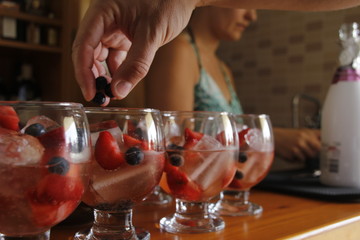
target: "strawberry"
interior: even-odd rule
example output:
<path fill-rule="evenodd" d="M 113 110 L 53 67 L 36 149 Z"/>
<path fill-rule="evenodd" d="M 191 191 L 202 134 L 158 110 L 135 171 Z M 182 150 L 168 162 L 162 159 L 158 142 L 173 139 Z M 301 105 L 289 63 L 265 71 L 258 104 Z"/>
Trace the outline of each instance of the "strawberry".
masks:
<path fill-rule="evenodd" d="M 51 130 L 37 137 L 42 144 L 45 148 L 45 151 L 42 158 L 42 163 L 47 165 L 49 161 L 54 157 L 62 157 L 66 159 L 68 159 L 66 143 L 65 136 L 65 131 L 63 127 L 59 127 Z"/>
<path fill-rule="evenodd" d="M 84 187 L 81 179 L 73 177 L 69 177 L 57 174 L 49 174 L 43 178 L 38 184 L 35 191 L 35 196 L 39 203 L 48 203 L 55 204 L 70 200 L 75 201 L 80 201 L 81 198 L 84 192 Z"/>
<path fill-rule="evenodd" d="M 201 200 L 201 191 L 197 185 L 188 179 L 188 177 L 176 167 L 170 167 L 172 168 L 167 168 L 166 177 L 167 175 L 167 182 L 172 194 L 176 197 L 182 199 L 190 201 L 196 201 Z"/>
<path fill-rule="evenodd" d="M 192 129 L 186 128 L 185 127 L 184 134 L 185 140 L 186 142 L 190 141 L 194 141 L 194 140 L 198 141 L 202 138 L 204 134 L 202 133 L 197 132 L 190 130 Z"/>
<path fill-rule="evenodd" d="M 19 125 L 20 120 L 18 116 L 13 107 L 9 106 L 0 105 L 0 127 L 6 128 L 11 130 L 18 131 L 20 130 Z"/>
<path fill-rule="evenodd" d="M 148 142 L 140 140 L 127 134 L 123 134 L 123 137 L 124 143 L 127 148 L 136 147 L 140 147 L 141 149 L 148 150 L 150 149 Z"/>
<path fill-rule="evenodd" d="M 248 145 L 247 144 L 245 137 L 248 132 L 249 132 L 250 128 L 245 128 L 247 129 L 244 129 L 239 132 L 238 131 L 239 143 L 240 148 L 244 148 Z"/>
<path fill-rule="evenodd" d="M 51 227 L 60 222 L 70 215 L 78 205 L 80 201 L 68 201 L 60 203 L 55 204 L 47 203 L 40 203 L 36 201 L 32 200 L 30 200 L 30 204 L 32 212 L 32 217 L 35 224 L 40 227 Z"/>
<path fill-rule="evenodd" d="M 123 153 L 122 154 L 115 138 L 112 136 L 110 132 L 106 131 L 101 131 L 103 132 L 100 132 L 99 136 L 95 145 L 95 158 L 99 165 L 103 168 L 107 170 L 113 170 L 118 168 L 121 164 L 125 162 L 125 159 Z"/>

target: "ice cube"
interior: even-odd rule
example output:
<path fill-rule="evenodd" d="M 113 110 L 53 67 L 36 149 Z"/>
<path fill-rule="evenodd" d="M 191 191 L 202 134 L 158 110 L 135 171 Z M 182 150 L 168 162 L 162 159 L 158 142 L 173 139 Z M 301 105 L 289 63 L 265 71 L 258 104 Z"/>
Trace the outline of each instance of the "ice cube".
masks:
<path fill-rule="evenodd" d="M 264 139 L 262 133 L 260 129 L 250 129 L 245 136 L 246 143 L 247 143 L 249 147 L 257 151 L 263 151 L 264 143 Z"/>
<path fill-rule="evenodd" d="M 212 154 L 213 156 L 211 157 L 212 161 L 204 171 L 195 181 L 200 185 L 203 190 L 207 190 L 214 182 L 224 178 L 227 173 L 229 168 L 234 165 L 234 152 L 232 151 L 224 151 L 220 152 L 216 152 Z"/>
<path fill-rule="evenodd" d="M 106 129 L 106 131 L 110 132 L 112 135 L 116 140 L 119 146 L 122 146 L 123 144 L 123 138 L 121 129 L 118 127 L 113 127 L 115 128 Z M 95 146 L 97 140 L 101 131 L 97 132 L 92 132 L 91 135 L 91 140 L 92 146 Z"/>
<path fill-rule="evenodd" d="M 211 150 L 219 150 L 223 149 L 223 146 L 219 141 L 212 137 L 207 135 L 205 135 L 194 145 L 195 146 L 191 149 L 196 151 Z"/>
<path fill-rule="evenodd" d="M 44 150 L 44 148 L 37 138 L 29 135 L 19 133 L 14 131 L 1 129 L 0 134 L 0 163 L 4 164 L 23 165 L 31 165 L 39 163 L 42 157 Z"/>
<path fill-rule="evenodd" d="M 21 133 L 24 133 L 26 128 L 31 125 L 37 123 L 41 124 L 47 130 L 45 131 L 49 131 L 56 128 L 60 127 L 60 125 L 56 122 L 48 117 L 43 115 L 38 115 L 40 116 L 35 116 L 29 119 L 26 124 L 24 128 L 22 128 Z"/>

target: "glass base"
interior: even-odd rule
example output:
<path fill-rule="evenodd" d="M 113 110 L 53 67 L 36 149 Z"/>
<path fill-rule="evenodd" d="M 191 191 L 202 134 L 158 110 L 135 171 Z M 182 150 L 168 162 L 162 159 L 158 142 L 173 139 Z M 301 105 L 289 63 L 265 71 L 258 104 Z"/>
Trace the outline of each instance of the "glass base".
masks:
<path fill-rule="evenodd" d="M 183 201 L 176 198 L 176 211 L 173 215 L 165 217 L 160 220 L 160 228 L 164 231 L 171 233 L 200 233 L 215 232 L 224 229 L 225 223 L 221 217 L 212 214 L 207 211 L 209 206 L 207 202 L 193 202 Z"/>
<path fill-rule="evenodd" d="M 251 202 L 247 202 L 246 204 L 229 202 L 220 200 L 219 202 L 215 204 L 210 207 L 210 212 L 211 212 L 218 215 L 225 216 L 252 216 L 261 214 L 263 212 L 263 208 L 259 205 Z"/>
<path fill-rule="evenodd" d="M 0 240 L 49 240 L 50 238 L 50 230 L 49 230 L 45 232 L 40 234 L 29 236 L 19 236 L 15 237 L 11 236 L 6 236 L 0 233 Z"/>
<path fill-rule="evenodd" d="M 116 234 L 105 234 L 102 236 L 97 235 L 97 236 L 94 235 L 91 229 L 85 229 L 87 230 L 80 231 L 75 234 L 73 240 L 150 240 L 150 234 L 148 231 L 141 229 L 136 229 L 135 234 L 131 236 L 127 235 L 121 235 L 120 233 Z"/>
<path fill-rule="evenodd" d="M 221 194 L 220 199 L 217 203 L 210 206 L 210 212 L 214 214 L 225 216 L 252 216 L 261 214 L 263 212 L 263 208 L 259 205 L 255 203 L 248 201 L 249 195 L 249 191 L 223 191 Z"/>
<path fill-rule="evenodd" d="M 168 194 L 162 191 L 160 187 L 158 185 L 151 194 L 144 199 L 141 203 L 141 204 L 148 205 L 165 205 L 171 203 L 172 199 L 172 197 Z"/>

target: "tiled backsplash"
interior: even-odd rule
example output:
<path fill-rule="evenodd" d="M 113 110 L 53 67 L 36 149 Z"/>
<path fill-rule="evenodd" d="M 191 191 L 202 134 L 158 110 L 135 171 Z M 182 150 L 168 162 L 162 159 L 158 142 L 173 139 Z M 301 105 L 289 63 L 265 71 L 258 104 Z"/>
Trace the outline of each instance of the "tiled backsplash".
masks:
<path fill-rule="evenodd" d="M 279 11 L 272 11 L 258 10 L 258 21 L 249 27 L 240 41 L 231 43 L 224 43 L 220 49 L 219 54 L 232 68 L 236 82 L 237 91 L 245 112 L 250 113 L 264 113 L 269 114 L 274 125 L 288 127 L 292 126 L 292 114 L 291 105 L 293 96 L 298 93 L 305 93 L 318 99 L 322 104 L 325 99 L 326 93 L 330 85 L 333 75 L 338 64 L 339 45 L 338 40 L 338 31 L 342 23 L 360 21 L 360 7 L 351 9 L 329 12 L 312 13 Z"/>

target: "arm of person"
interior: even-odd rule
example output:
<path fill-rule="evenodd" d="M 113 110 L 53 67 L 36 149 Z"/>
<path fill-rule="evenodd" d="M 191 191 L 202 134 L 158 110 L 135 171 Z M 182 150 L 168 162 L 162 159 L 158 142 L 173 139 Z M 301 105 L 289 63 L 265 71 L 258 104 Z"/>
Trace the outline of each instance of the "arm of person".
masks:
<path fill-rule="evenodd" d="M 185 38 L 187 36 L 179 36 L 171 42 L 159 49 L 155 57 L 148 74 L 144 80 L 145 84 L 146 106 L 162 110 L 182 110 L 189 111 L 193 110 L 194 104 L 194 86 L 199 75 L 198 71 L 198 67 L 194 51 L 189 43 Z"/>
<path fill-rule="evenodd" d="M 72 56 L 75 72 L 75 76 L 86 101 L 92 100 L 96 93 L 95 80 L 97 76 L 105 74 L 105 70 L 102 63 L 106 62 L 110 70 L 111 89 L 115 99 L 123 99 L 134 87 L 140 81 L 146 76 L 156 52 L 159 48 L 173 39 L 185 28 L 195 7 L 208 5 L 233 7 L 262 9 L 315 10 L 327 10 L 344 8 L 359 5 L 359 0 L 150 0 L 93 0 L 79 27 L 73 45 Z"/>
<path fill-rule="evenodd" d="M 294 162 L 295 161 L 305 161 L 306 158 L 312 158 L 318 156 L 321 148 L 320 134 L 320 130 L 316 129 L 300 128 L 301 129 L 293 128 L 280 128 L 274 127 L 273 130 L 274 134 L 275 146 L 275 154 L 279 157 L 285 160 Z"/>

